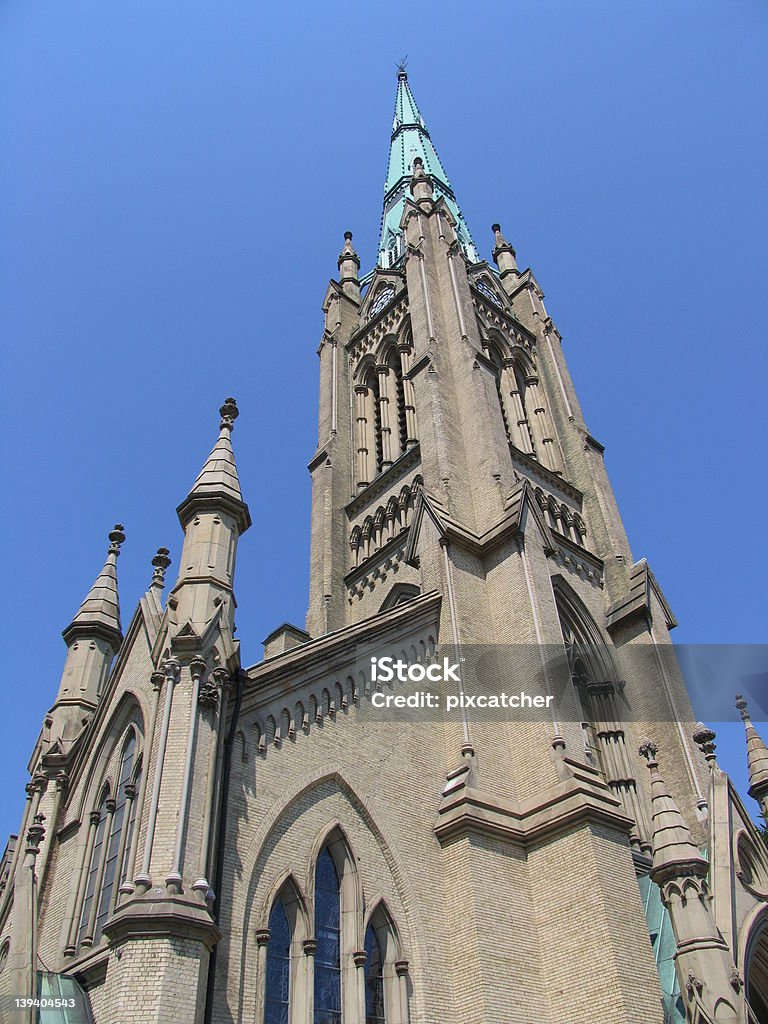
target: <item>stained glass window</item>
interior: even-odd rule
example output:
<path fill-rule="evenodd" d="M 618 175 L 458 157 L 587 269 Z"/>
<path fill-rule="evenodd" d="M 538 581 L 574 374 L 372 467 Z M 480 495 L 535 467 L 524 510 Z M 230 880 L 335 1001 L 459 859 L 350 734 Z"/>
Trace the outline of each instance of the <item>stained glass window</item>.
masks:
<path fill-rule="evenodd" d="M 134 780 L 134 788 L 135 796 L 131 803 L 131 807 L 127 830 L 123 859 L 119 876 L 119 880 L 120 884 L 125 881 L 127 873 L 131 849 L 133 841 L 138 802 L 137 798 L 141 785 L 141 769 L 139 769 Z"/>
<path fill-rule="evenodd" d="M 341 973 L 340 882 L 338 872 L 328 848 L 322 851 L 317 862 L 315 886 L 315 933 L 317 944 L 314 973 L 314 1024 L 341 1024 Z"/>
<path fill-rule="evenodd" d="M 96 829 L 81 913 L 78 940 L 79 945 L 89 932 L 89 925 L 95 902 L 97 908 L 91 937 L 95 945 L 100 940 L 102 928 L 112 910 L 112 899 L 121 847 L 121 837 L 125 821 L 128 798 L 125 784 L 130 783 L 136 747 L 136 735 L 132 728 L 124 745 L 120 761 L 118 782 L 116 787 L 114 808 L 110 817 L 107 805 L 110 794 L 108 788 L 104 788 L 98 810 L 100 816 Z M 123 865 L 127 863 L 129 835 L 126 842 Z M 111 825 L 107 834 L 107 822 Z M 132 834 L 132 819 L 129 826 Z M 135 802 L 132 810 L 135 814 Z M 97 883 L 101 887 L 96 891 Z"/>
<path fill-rule="evenodd" d="M 288 1024 L 290 1004 L 290 956 L 291 934 L 288 918 L 282 902 L 278 900 L 274 906 L 269 919 L 269 927 L 271 934 L 267 949 L 266 991 L 265 1008 L 265 1024 Z"/>
<path fill-rule="evenodd" d="M 123 749 L 120 767 L 120 771 L 109 841 L 106 853 L 106 859 L 94 935 L 94 943 L 99 939 L 102 928 L 110 913 L 110 908 L 117 867 L 117 861 L 120 851 L 120 842 L 125 816 L 127 800 L 126 784 L 130 782 L 136 743 L 135 734 L 132 730 Z"/>
<path fill-rule="evenodd" d="M 391 300 L 394 296 L 396 290 L 391 286 L 385 286 L 379 290 L 369 311 L 369 318 L 375 317 Z"/>
<path fill-rule="evenodd" d="M 497 306 L 501 305 L 498 296 L 495 292 L 485 280 L 481 279 L 475 282 L 475 286 L 479 292 L 487 298 L 492 303 Z"/>
<path fill-rule="evenodd" d="M 99 809 L 99 820 L 97 826 L 86 885 L 85 897 L 82 908 L 78 937 L 78 944 L 80 944 L 85 936 L 90 916 L 92 903 L 95 897 L 95 890 L 100 863 L 107 817 L 106 803 L 109 795 L 108 789 L 104 789 Z"/>
<path fill-rule="evenodd" d="M 386 1024 L 384 1003 L 383 968 L 383 959 L 380 944 L 374 928 L 370 925 L 366 931 L 365 942 L 365 949 L 367 956 L 365 971 L 365 997 L 366 1001 L 365 1024 Z"/>

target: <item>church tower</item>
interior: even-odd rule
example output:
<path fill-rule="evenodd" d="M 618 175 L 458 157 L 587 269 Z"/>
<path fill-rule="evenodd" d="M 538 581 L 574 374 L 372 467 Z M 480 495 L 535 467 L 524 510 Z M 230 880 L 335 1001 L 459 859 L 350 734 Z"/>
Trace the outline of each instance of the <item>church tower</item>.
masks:
<path fill-rule="evenodd" d="M 238 405 L 224 402 L 217 443 L 178 513 L 183 536 L 177 581 L 163 604 L 167 548 L 154 556 L 152 581 L 122 636 L 114 565 L 124 533 L 116 526 L 104 571 L 66 634 L 68 667 L 33 760 L 23 852 L 10 850 L 0 871 L 0 958 L 7 935 L 15 984 L 34 990 L 30 963 L 44 962 L 47 991 L 72 985 L 91 1005 L 96 1023 L 188 1021 L 198 1024 L 530 1024 L 651 1024 L 718 1019 L 745 1021 L 738 933 L 753 926 L 768 899 L 754 886 L 746 917 L 728 919 L 729 852 L 741 842 L 755 879 L 768 865 L 755 830 L 714 761 L 712 734 L 696 725 L 668 634 L 676 622 L 648 563 L 631 552 L 597 440 L 586 426 L 542 289 L 496 223 L 487 240 L 493 262 L 482 258 L 402 67 L 398 74 L 377 264 L 364 275 L 348 230 L 323 302 L 317 447 L 309 465 L 312 487 L 309 607 L 305 627 L 284 623 L 266 637 L 262 661 L 245 667 L 236 635 L 235 555 L 250 520 L 230 443 Z M 479 651 L 485 684 L 527 693 L 542 712 L 532 716 L 444 713 L 445 707 L 410 719 L 378 710 L 404 688 L 373 677 L 370 654 L 388 653 L 415 667 L 468 656 Z M 765 750 L 750 722 L 752 793 L 764 798 Z M 718 849 L 717 906 L 711 908 L 704 848 Z M 673 944 L 664 973 L 660 956 L 663 933 Z M 738 831 L 723 838 L 724 820 L 738 821 Z M 446 678 L 433 687 L 441 699 L 449 694 Z"/>

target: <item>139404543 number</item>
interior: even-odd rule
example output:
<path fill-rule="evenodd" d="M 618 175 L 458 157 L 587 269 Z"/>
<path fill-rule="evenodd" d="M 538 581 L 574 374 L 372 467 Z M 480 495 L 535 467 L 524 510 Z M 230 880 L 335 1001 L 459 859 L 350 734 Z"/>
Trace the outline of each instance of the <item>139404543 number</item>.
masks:
<path fill-rule="evenodd" d="M 74 1008 L 76 1004 L 75 998 L 51 997 L 49 998 L 16 998 L 14 1001 L 15 1006 L 20 1009 L 33 1007 L 42 1009 L 49 1008 Z"/>

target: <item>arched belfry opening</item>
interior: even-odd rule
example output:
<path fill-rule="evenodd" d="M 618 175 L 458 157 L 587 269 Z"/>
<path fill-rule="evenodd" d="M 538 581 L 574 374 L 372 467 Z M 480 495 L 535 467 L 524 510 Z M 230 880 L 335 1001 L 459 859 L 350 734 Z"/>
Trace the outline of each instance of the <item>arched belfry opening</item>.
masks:
<path fill-rule="evenodd" d="M 581 725 L 584 742 L 585 760 L 602 772 L 608 785 L 621 803 L 624 811 L 635 823 L 629 839 L 634 851 L 642 858 L 647 858 L 651 852 L 650 827 L 646 808 L 638 794 L 632 759 L 627 749 L 619 699 L 621 690 L 615 663 L 608 647 L 591 615 L 572 589 L 561 577 L 554 577 L 553 588 L 568 668 L 581 715 Z"/>
<path fill-rule="evenodd" d="M 745 997 L 752 1014 L 750 1021 L 759 1024 L 768 1024 L 768 917 L 763 915 L 754 929 L 747 948 L 745 968 Z"/>

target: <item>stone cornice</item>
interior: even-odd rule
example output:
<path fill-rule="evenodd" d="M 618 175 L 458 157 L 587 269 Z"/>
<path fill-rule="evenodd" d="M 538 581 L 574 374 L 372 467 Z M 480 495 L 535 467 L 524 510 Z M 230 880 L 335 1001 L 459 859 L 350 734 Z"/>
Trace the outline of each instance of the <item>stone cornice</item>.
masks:
<path fill-rule="evenodd" d="M 592 567 L 598 571 L 602 577 L 605 564 L 603 560 L 589 550 L 553 530 L 552 536 L 561 552 L 567 557 L 571 557 L 574 561 L 579 560 L 590 563 Z"/>
<path fill-rule="evenodd" d="M 494 304 L 481 292 L 477 288 L 471 276 L 470 281 L 472 298 L 478 312 L 489 313 L 500 318 L 511 332 L 523 335 L 531 346 L 535 345 L 538 339 L 534 333 L 516 318 L 508 308 Z M 510 302 L 511 298 L 505 297 L 505 301 Z"/>
<path fill-rule="evenodd" d="M 391 488 L 404 475 L 412 468 L 420 464 L 420 448 L 418 442 L 400 455 L 389 467 L 374 478 L 368 486 L 351 500 L 345 507 L 345 511 L 351 520 L 370 504 Z"/>
<path fill-rule="evenodd" d="M 341 286 L 341 283 L 333 279 L 330 279 L 321 308 L 323 313 L 327 313 L 330 306 L 330 302 L 332 298 L 345 299 L 353 308 L 356 313 L 359 309 L 361 304 L 346 293 Z"/>
<path fill-rule="evenodd" d="M 518 286 L 509 293 L 510 301 L 522 290 L 531 286 L 542 299 L 544 294 L 530 267 L 519 273 L 519 281 Z"/>
<path fill-rule="evenodd" d="M 356 645 L 368 642 L 373 635 L 382 645 L 395 637 L 401 638 L 404 631 L 416 633 L 421 629 L 436 625 L 442 594 L 434 591 L 351 625 L 317 638 L 258 664 L 246 670 L 247 681 L 243 702 L 250 704 L 255 696 L 257 705 L 268 702 L 278 695 L 283 697 L 290 689 L 303 687 L 314 678 L 324 678 L 332 671 L 341 671 L 354 664 Z"/>
<path fill-rule="evenodd" d="M 227 491 L 223 490 L 207 490 L 202 493 L 191 492 L 187 497 L 177 508 L 177 515 L 183 528 L 198 511 L 217 511 L 222 510 L 233 516 L 241 535 L 251 526 L 251 518 L 247 504 L 241 499 L 237 499 Z"/>
<path fill-rule="evenodd" d="M 577 508 L 581 512 L 583 499 L 583 492 L 567 481 L 560 475 L 550 470 L 537 460 L 510 444 L 510 448 L 513 464 L 518 463 L 521 469 L 534 477 L 539 477 L 540 481 L 548 487 L 577 503 Z"/>
<path fill-rule="evenodd" d="M 98 638 L 103 639 L 112 646 L 113 650 L 117 652 L 123 640 L 123 636 L 120 630 L 97 621 L 80 623 L 74 622 L 67 627 L 62 633 L 65 643 L 68 645 L 80 637 L 85 639 Z"/>
<path fill-rule="evenodd" d="M 570 775 L 558 784 L 527 800 L 518 802 L 471 786 L 459 785 L 443 798 L 434 830 L 440 844 L 445 845 L 469 834 L 487 835 L 523 847 L 546 842 L 560 834 L 588 824 L 601 824 L 628 836 L 634 823 L 621 812 L 619 802 L 592 769 L 564 757 L 563 762 Z"/>
<path fill-rule="evenodd" d="M 406 555 L 406 563 L 415 564 L 416 552 L 422 517 L 425 513 L 430 516 L 442 537 L 479 557 L 484 557 L 499 544 L 521 532 L 521 503 L 529 502 L 534 517 L 543 532 L 542 541 L 548 554 L 552 554 L 557 550 L 554 542 L 555 536 L 546 524 L 536 503 L 530 500 L 532 488 L 529 481 L 524 481 L 521 489 L 513 493 L 514 500 L 496 522 L 482 533 L 478 533 L 452 516 L 435 501 L 434 497 L 422 491 L 419 497 L 412 522 Z"/>
<path fill-rule="evenodd" d="M 207 909 L 200 904 L 178 896 L 164 896 L 157 899 L 140 897 L 130 900 L 121 906 L 113 917 L 104 924 L 103 932 L 111 945 L 133 938 L 139 939 L 160 936 L 179 937 L 197 939 L 209 949 L 221 938 L 221 934 Z"/>
<path fill-rule="evenodd" d="M 314 472 L 319 467 L 329 458 L 329 450 L 327 445 L 324 445 L 317 451 L 308 464 L 308 469 L 310 473 Z"/>
<path fill-rule="evenodd" d="M 404 549 L 407 544 L 408 534 L 410 527 L 406 527 L 393 537 L 345 575 L 343 579 L 345 586 L 350 587 L 355 581 L 371 572 L 377 565 L 390 559 L 395 555 L 400 547 Z"/>
<path fill-rule="evenodd" d="M 667 628 L 671 630 L 677 625 L 677 621 L 645 559 L 641 559 L 630 568 L 627 589 L 625 595 L 608 609 L 606 623 L 609 631 L 639 616 L 651 617 L 651 593 L 655 594 L 663 611 Z"/>

